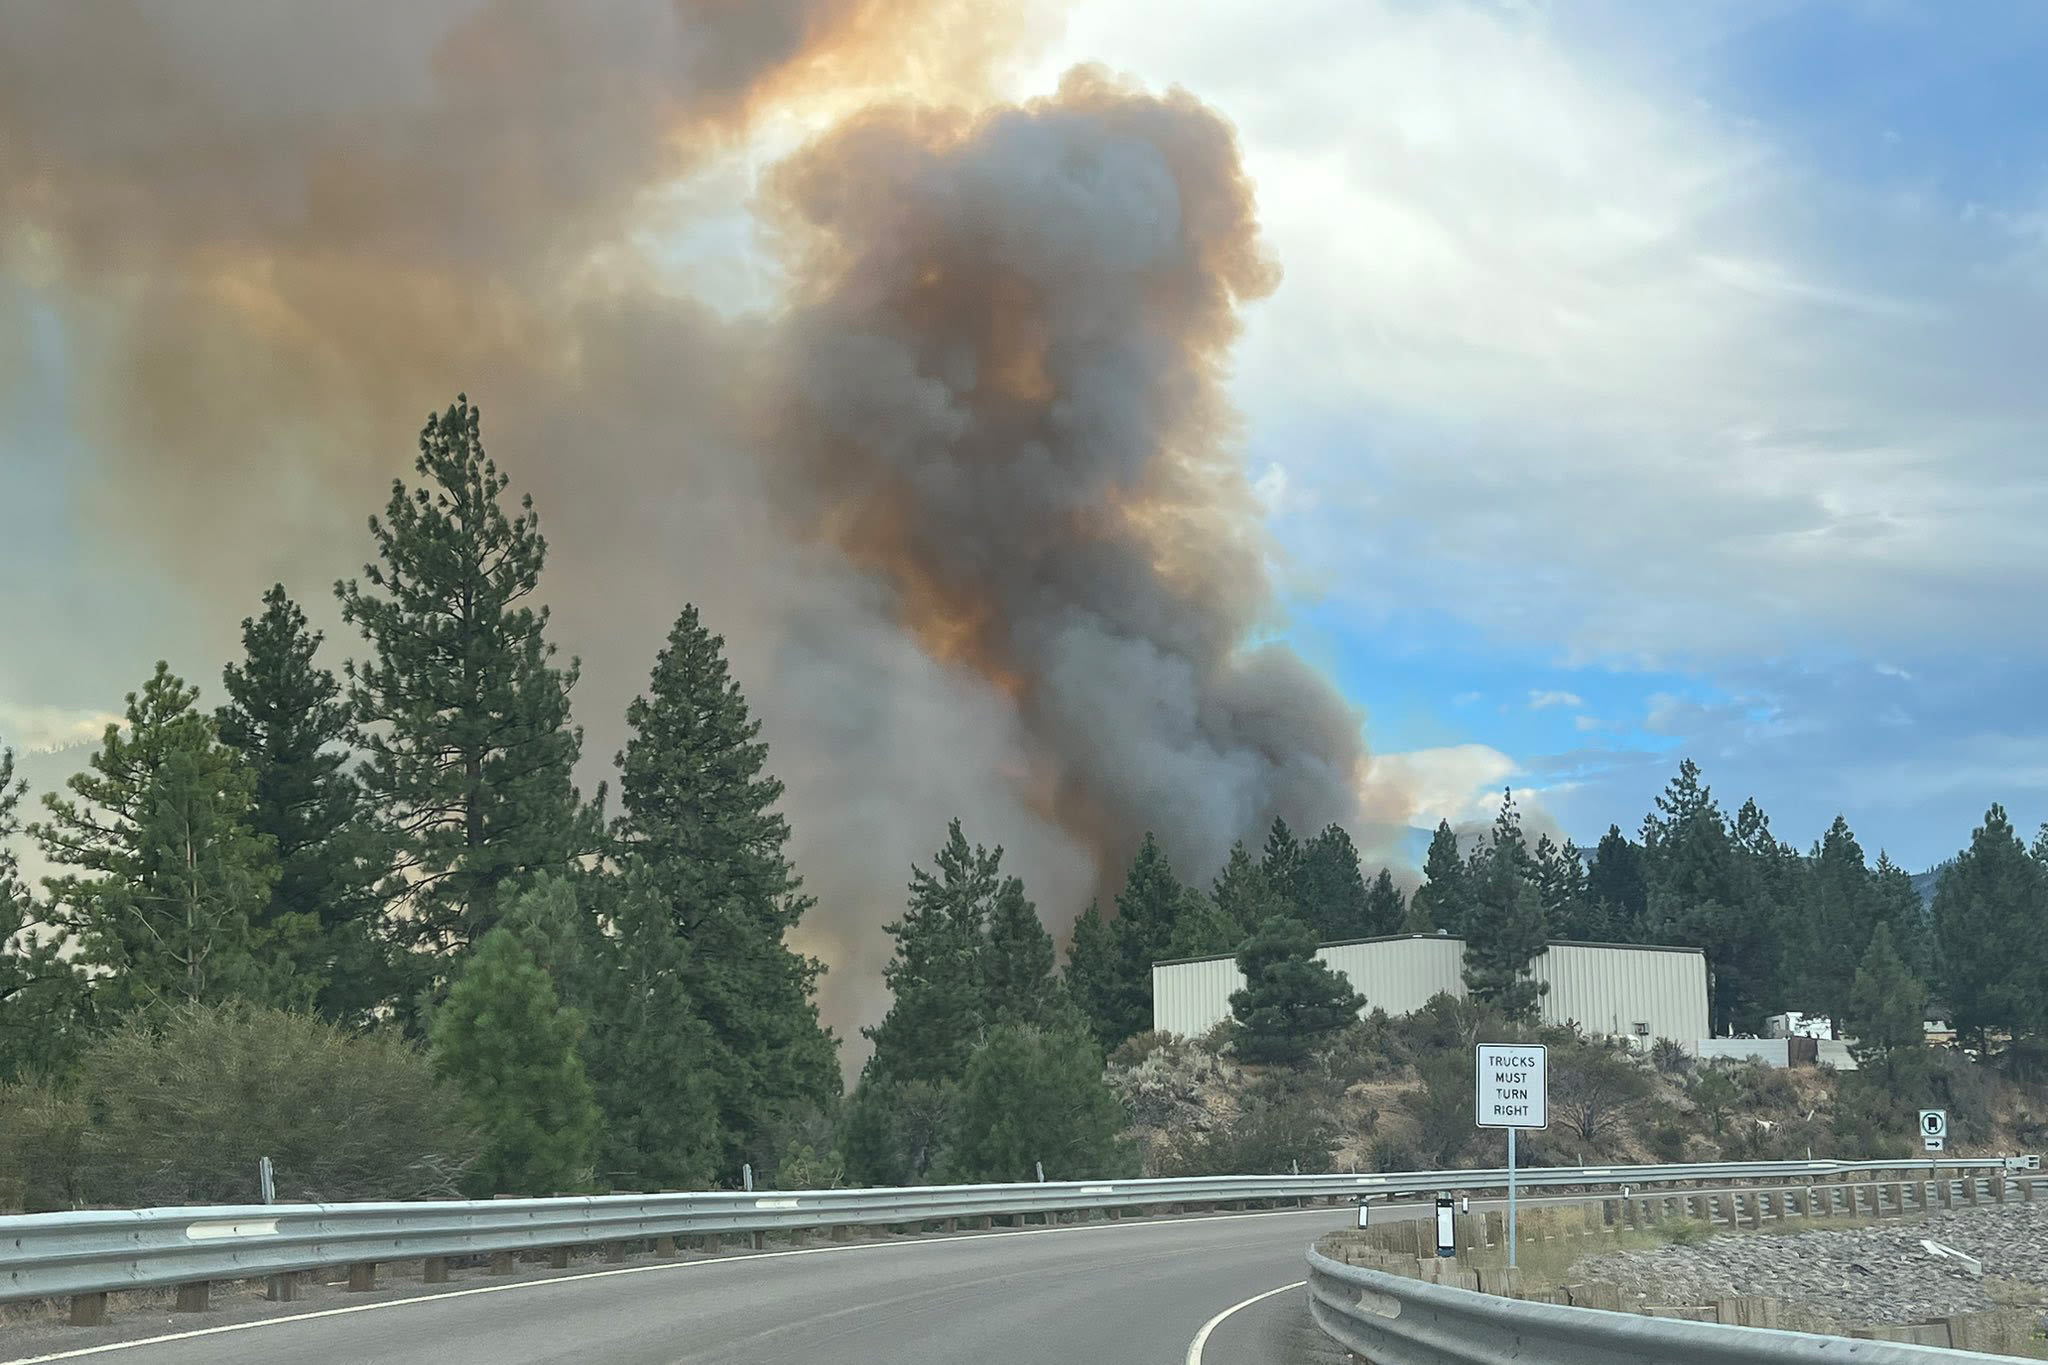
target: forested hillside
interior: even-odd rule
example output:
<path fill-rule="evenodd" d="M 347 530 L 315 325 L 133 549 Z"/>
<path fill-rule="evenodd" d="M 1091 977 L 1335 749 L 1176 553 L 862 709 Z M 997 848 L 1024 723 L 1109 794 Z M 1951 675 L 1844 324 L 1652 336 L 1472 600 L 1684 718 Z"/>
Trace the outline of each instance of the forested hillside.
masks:
<path fill-rule="evenodd" d="M 821 965 L 789 948 L 789 933 L 816 907 L 791 859 L 770 755 L 713 627 L 682 602 L 615 755 L 616 796 L 577 790 L 576 661 L 557 656 L 540 596 L 547 551 L 537 512 L 484 453 L 478 410 L 462 399 L 426 424 L 414 472 L 370 523 L 369 563 L 332 591 L 357 639 L 346 654 L 314 631 L 288 585 L 252 593 L 242 653 L 205 686 L 160 662 L 67 788 L 31 799 L 0 749 L 0 1185 L 0 1205 L 32 1207 L 249 1197 L 258 1156 L 273 1156 L 284 1198 L 731 1186 L 747 1164 L 764 1185 L 1085 1176 L 1141 1166 L 1212 1169 L 1346 1159 L 1398 1164 L 1454 1158 L 1455 1040 L 1532 1031 L 1541 1004 L 1528 967 L 1550 938 L 1695 945 L 1708 953 L 1716 1030 L 1749 1030 L 1781 1008 L 1829 1014 L 1858 1037 L 1863 1070 L 1828 1096 L 1828 1143 L 1872 1152 L 1899 1144 L 1919 1095 L 1976 1084 L 1968 1064 L 1927 1051 L 1919 1027 L 1930 994 L 2005 1081 L 2030 1080 L 2048 1022 L 2048 831 L 2028 847 L 1997 805 L 1941 873 L 1929 908 L 1909 875 L 1838 820 L 1804 851 L 1779 838 L 1754 800 L 1728 812 L 1686 760 L 1633 834 L 1612 826 L 1592 849 L 1525 834 L 1512 793 L 1476 843 L 1440 826 L 1412 896 L 1395 868 L 1366 868 L 1344 828 L 1249 830 L 1221 868 L 1177 868 L 1161 841 L 1143 838 L 1111 903 L 1083 910 L 1062 956 L 1028 892 L 1032 873 L 956 821 L 912 860 L 885 981 L 892 1001 L 850 1095 L 813 998 Z M 1466 937 L 1470 1002 L 1418 1021 L 1356 1020 L 1362 1001 L 1311 957 L 1317 941 L 1440 929 Z M 1589 1119 L 1587 1148 L 1626 1154 L 1741 1150 L 1717 1116 L 1768 1100 L 1585 1044 L 1587 1067 L 1642 1104 L 1697 1116 L 1618 1139 Z M 1230 1025 L 1198 1046 L 1150 1037 L 1150 964 L 1163 958 L 1233 952 L 1247 976 Z M 1397 1105 L 1368 1123 L 1373 1150 L 1317 1138 L 1377 1083 Z M 1230 1120 L 1162 1126 L 1148 1069 L 1183 1076 L 1172 1098 Z M 13 852 L 23 838 L 57 871 L 29 887 Z M 2008 1094 L 1984 1121 L 2017 1132 L 2026 1104 Z"/>

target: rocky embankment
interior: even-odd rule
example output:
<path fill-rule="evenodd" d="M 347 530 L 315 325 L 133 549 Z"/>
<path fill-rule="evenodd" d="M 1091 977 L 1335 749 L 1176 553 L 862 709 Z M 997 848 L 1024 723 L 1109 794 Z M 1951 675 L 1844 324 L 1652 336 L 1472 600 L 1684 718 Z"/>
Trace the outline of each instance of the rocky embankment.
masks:
<path fill-rule="evenodd" d="M 1862 1324 L 1903 1323 L 2018 1304 L 2048 1305 L 2048 1203 L 2028 1203 L 1940 1213 L 1930 1217 L 1842 1229 L 1823 1228 L 1786 1235 L 1768 1233 L 1726 1234 L 1693 1244 L 1605 1254 L 1580 1261 L 1573 1271 L 1574 1280 L 1609 1281 L 1663 1303 L 1710 1303 L 1723 1296 L 1771 1296 L 1830 1319 Z M 1922 1241 L 1935 1241 L 1982 1262 L 1982 1278 L 1975 1277 L 1960 1262 L 1931 1253 Z"/>

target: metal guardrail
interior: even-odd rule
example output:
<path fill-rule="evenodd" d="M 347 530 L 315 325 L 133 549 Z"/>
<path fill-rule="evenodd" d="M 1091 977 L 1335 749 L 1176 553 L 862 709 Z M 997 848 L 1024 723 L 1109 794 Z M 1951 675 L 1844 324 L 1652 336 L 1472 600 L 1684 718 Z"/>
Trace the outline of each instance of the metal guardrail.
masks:
<path fill-rule="evenodd" d="M 1966 1351 L 1681 1320 L 1505 1298 L 1342 1264 L 1311 1249 L 1308 1253 L 1310 1312 L 1322 1332 L 1356 1356 L 1383 1365 L 1495 1365 L 1510 1359 L 1530 1365 L 1770 1365 L 1913 1365 L 2010 1359 Z"/>
<path fill-rule="evenodd" d="M 648 1239 L 1101 1210 L 1326 1198 L 1340 1199 L 1504 1188 L 1507 1172 L 1502 1168 L 1430 1172 L 1163 1179 L 779 1192 L 717 1192 L 453 1201 L 209 1206 L 73 1212 L 0 1217 L 0 1300 L 63 1296 L 259 1277 L 340 1265 L 479 1255 Z M 1588 1189 L 1766 1180 L 1810 1180 L 1880 1171 L 1940 1172 L 1972 1179 L 2007 1169 L 2005 1158 L 1949 1158 L 1936 1163 L 1810 1161 L 1531 1169 L 1516 1173 L 1521 1188 Z"/>

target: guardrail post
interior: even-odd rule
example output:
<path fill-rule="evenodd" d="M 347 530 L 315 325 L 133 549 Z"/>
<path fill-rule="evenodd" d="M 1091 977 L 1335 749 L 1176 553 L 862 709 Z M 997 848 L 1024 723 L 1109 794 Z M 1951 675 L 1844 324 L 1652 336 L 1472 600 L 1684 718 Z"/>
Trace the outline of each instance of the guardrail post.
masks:
<path fill-rule="evenodd" d="M 491 1253 L 488 1266 L 488 1273 L 494 1275 L 509 1275 L 516 1272 L 516 1258 L 513 1252 L 500 1251 Z"/>
<path fill-rule="evenodd" d="M 551 1247 L 548 1252 L 550 1269 L 559 1270 L 564 1270 L 569 1267 L 571 1258 L 571 1249 L 567 1246 Z"/>
<path fill-rule="evenodd" d="M 677 1253 L 676 1238 L 672 1235 L 663 1235 L 655 1238 L 653 1250 L 655 1255 L 663 1257 L 674 1257 Z"/>
<path fill-rule="evenodd" d="M 1761 1229 L 1762 1222 L 1763 1195 L 1759 1192 L 1751 1192 L 1746 1199 L 1747 1209 L 1746 1226 L 1753 1230 Z M 1744 1202 L 1743 1197 L 1738 1195 L 1736 1199 L 1738 1204 Z"/>
<path fill-rule="evenodd" d="M 107 1294 L 103 1291 L 75 1294 L 71 1296 L 69 1321 L 72 1326 L 102 1326 L 107 1322 Z"/>
<path fill-rule="evenodd" d="M 2003 1174 L 1995 1174 L 1988 1178 L 1988 1193 L 1993 1202 L 2003 1204 L 2007 1202 L 2007 1183 Z"/>
<path fill-rule="evenodd" d="M 348 1268 L 347 1292 L 371 1292 L 375 1287 L 375 1275 L 376 1263 L 364 1261 L 350 1264 Z"/>
<path fill-rule="evenodd" d="M 1963 1182 L 1966 1204 L 1973 1207 L 1980 1203 L 1978 1181 L 1974 1171 L 1965 1175 Z"/>
<path fill-rule="evenodd" d="M 446 1257 L 432 1256 L 423 1259 L 423 1282 L 429 1284 L 439 1284 L 448 1282 L 449 1278 Z"/>
<path fill-rule="evenodd" d="M 752 1250 L 759 1251 L 765 1249 L 765 1233 L 761 1231 L 754 1231 L 751 1236 Z"/>
<path fill-rule="evenodd" d="M 839 1224 L 831 1227 L 828 1234 L 830 1240 L 837 1243 L 842 1243 L 850 1240 L 852 1233 L 851 1225 Z"/>
<path fill-rule="evenodd" d="M 210 1308 L 210 1281 L 201 1281 L 177 1286 L 175 1305 L 175 1312 L 204 1312 Z"/>
<path fill-rule="evenodd" d="M 1884 1185 L 1882 1194 L 1890 1200 L 1893 1217 L 1903 1216 L 1906 1210 L 1904 1187 L 1903 1183 L 1893 1182 Z"/>

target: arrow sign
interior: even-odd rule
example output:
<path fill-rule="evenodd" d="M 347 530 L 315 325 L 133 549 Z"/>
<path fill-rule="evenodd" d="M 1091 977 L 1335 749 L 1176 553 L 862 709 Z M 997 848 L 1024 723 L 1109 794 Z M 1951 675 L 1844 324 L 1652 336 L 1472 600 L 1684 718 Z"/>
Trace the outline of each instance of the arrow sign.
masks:
<path fill-rule="evenodd" d="M 1948 1127 L 1948 1117 L 1945 1110 L 1929 1110 L 1919 1111 L 1919 1127 L 1926 1151 L 1944 1151 Z"/>

